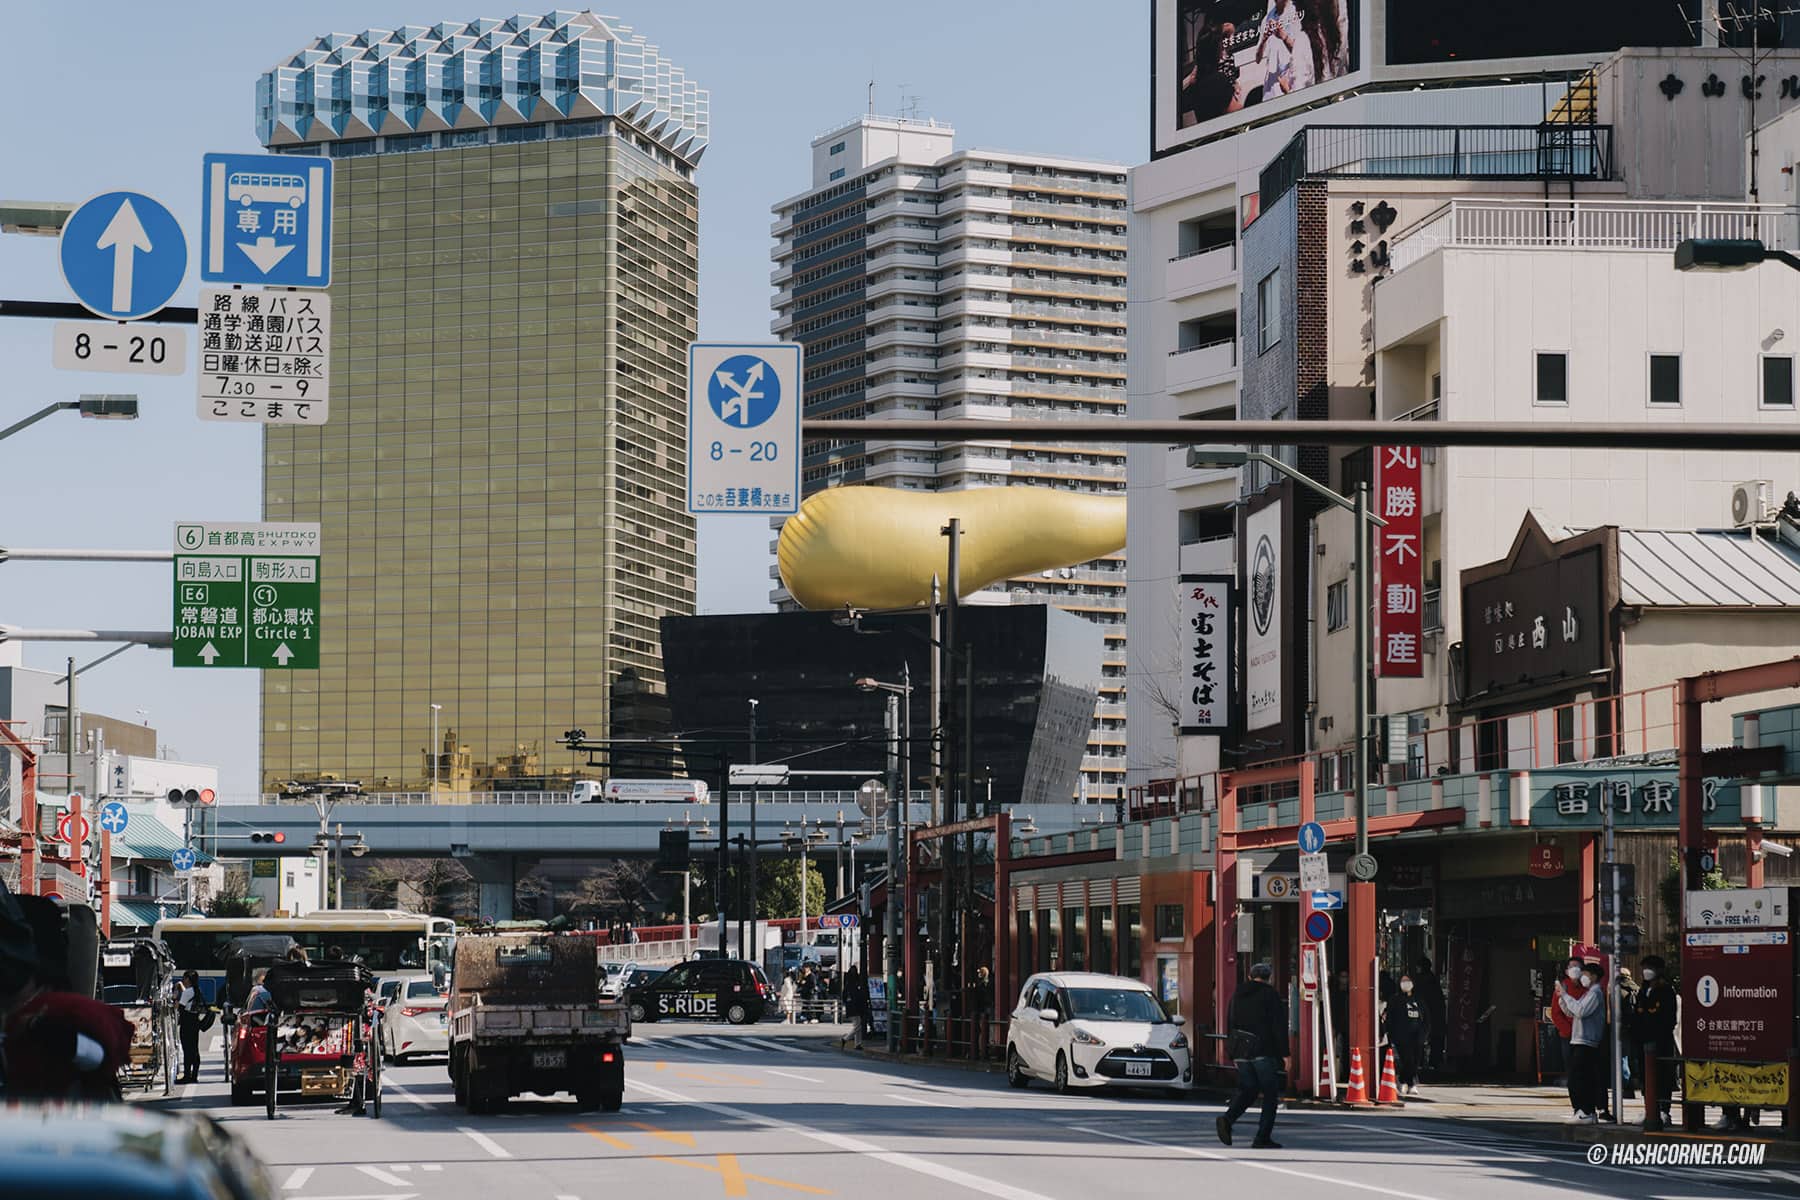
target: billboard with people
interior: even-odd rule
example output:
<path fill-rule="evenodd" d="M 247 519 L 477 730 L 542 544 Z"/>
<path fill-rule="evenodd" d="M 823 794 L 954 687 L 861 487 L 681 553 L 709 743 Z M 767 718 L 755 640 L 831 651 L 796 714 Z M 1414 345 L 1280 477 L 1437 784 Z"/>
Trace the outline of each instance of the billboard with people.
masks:
<path fill-rule="evenodd" d="M 1348 77 L 1359 68 L 1360 0 L 1160 0 L 1155 7 L 1153 125 L 1154 148 L 1159 153 L 1206 133 L 1234 115 L 1251 116 L 1247 111 Z"/>

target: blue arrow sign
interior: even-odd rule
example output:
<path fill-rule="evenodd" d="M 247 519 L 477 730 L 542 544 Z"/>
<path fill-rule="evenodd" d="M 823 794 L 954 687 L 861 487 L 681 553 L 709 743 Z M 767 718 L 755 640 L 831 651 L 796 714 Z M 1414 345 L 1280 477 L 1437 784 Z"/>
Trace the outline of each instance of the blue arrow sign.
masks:
<path fill-rule="evenodd" d="M 180 287 L 187 268 L 185 236 L 173 215 L 158 202 L 140 193 L 118 191 L 95 196 L 74 212 L 61 230 L 59 253 L 63 276 L 81 304 L 100 317 L 129 321 L 151 314 L 166 305 Z"/>
<path fill-rule="evenodd" d="M 1315 854 L 1322 850 L 1326 841 L 1325 831 L 1319 822 L 1313 821 L 1301 825 L 1298 832 L 1298 846 L 1302 853 Z"/>
<path fill-rule="evenodd" d="M 171 864 L 177 872 L 186 872 L 192 870 L 196 864 L 197 858 L 196 852 L 192 848 L 183 847 L 173 852 L 171 856 Z"/>
<path fill-rule="evenodd" d="M 330 284 L 333 160 L 316 156 L 214 153 L 203 156 L 201 280 L 218 283 L 323 288 Z"/>
<path fill-rule="evenodd" d="M 1332 891 L 1315 891 L 1310 893 L 1311 907 L 1316 911 L 1340 910 L 1345 908 L 1345 899 L 1342 891 L 1330 890 Z"/>
<path fill-rule="evenodd" d="M 127 828 L 129 821 L 129 813 L 125 805 L 116 801 L 105 803 L 101 808 L 98 820 L 101 827 L 114 836 L 122 834 Z"/>

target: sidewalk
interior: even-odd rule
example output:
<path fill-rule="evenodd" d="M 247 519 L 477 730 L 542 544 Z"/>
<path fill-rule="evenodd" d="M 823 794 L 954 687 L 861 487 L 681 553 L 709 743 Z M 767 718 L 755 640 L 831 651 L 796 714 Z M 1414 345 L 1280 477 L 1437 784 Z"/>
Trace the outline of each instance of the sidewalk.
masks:
<path fill-rule="evenodd" d="M 1420 1093 L 1398 1104 L 1354 1108 L 1310 1097 L 1285 1099 L 1283 1108 L 1355 1114 L 1375 1121 L 1395 1118 L 1451 1120 L 1525 1139 L 1583 1144 L 1624 1142 L 1755 1142 L 1767 1145 L 1767 1162 L 1800 1163 L 1800 1141 L 1786 1136 L 1779 1125 L 1780 1113 L 1765 1114 L 1762 1126 L 1741 1132 L 1705 1131 L 1691 1134 L 1677 1128 L 1654 1134 L 1642 1131 L 1643 1107 L 1639 1100 L 1625 1103 L 1625 1123 L 1589 1125 L 1570 1122 L 1567 1094 L 1563 1087 L 1485 1084 L 1422 1085 Z M 874 1036 L 859 1050 L 840 1039 L 839 1050 L 875 1061 L 997 1075 L 1003 1074 L 1003 1064 L 888 1053 L 880 1036 Z M 1214 1087 L 1196 1086 L 1195 1099 L 1225 1102 L 1231 1093 Z"/>

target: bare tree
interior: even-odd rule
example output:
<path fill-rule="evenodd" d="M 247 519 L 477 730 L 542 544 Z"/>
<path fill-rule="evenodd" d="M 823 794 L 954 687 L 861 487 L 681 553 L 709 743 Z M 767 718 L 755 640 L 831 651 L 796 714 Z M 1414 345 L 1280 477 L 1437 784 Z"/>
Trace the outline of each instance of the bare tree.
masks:
<path fill-rule="evenodd" d="M 596 915 L 616 916 L 637 923 L 646 914 L 659 911 L 662 903 L 655 886 L 657 877 L 652 863 L 647 860 L 617 859 L 589 873 L 575 888 L 573 909 L 585 909 Z"/>
<path fill-rule="evenodd" d="M 430 915 L 458 917 L 467 908 L 474 881 L 467 869 L 456 859 L 435 858 L 431 859 L 382 859 L 362 865 L 362 881 L 372 907 L 417 908 Z"/>

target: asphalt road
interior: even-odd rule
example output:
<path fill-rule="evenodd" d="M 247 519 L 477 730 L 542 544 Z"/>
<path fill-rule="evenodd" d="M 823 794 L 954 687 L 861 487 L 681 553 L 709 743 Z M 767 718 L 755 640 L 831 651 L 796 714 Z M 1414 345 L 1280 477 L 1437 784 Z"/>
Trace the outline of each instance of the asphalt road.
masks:
<path fill-rule="evenodd" d="M 1567 1200 L 1571 1194 L 1614 1197 L 1790 1197 L 1800 1193 L 1800 1175 L 1791 1168 L 1643 1168 L 1588 1165 L 1580 1145 L 1522 1140 L 1446 1120 L 1284 1111 L 1276 1131 L 1282 1150 L 1249 1149 L 1253 1125 L 1241 1122 L 1235 1149 L 1219 1145 L 1212 1129 L 1218 1104 L 1107 1094 L 1057 1096 L 1039 1084 L 1017 1093 L 998 1076 L 960 1070 L 890 1066 L 845 1056 L 809 1029 L 766 1024 L 747 1029 L 666 1023 L 641 1027 L 628 1049 L 626 1106 L 619 1114 L 577 1113 L 568 1098 L 514 1100 L 502 1114 L 474 1119 L 455 1106 L 442 1059 L 389 1068 L 381 1120 L 338 1115 L 331 1104 L 285 1106 L 271 1122 L 260 1108 L 230 1108 L 217 1053 L 201 1078 L 166 1104 L 209 1109 L 250 1142 L 283 1200 L 584 1200 L 834 1196 L 870 1200 L 979 1197 L 1032 1200 L 1212 1195 L 1423 1200 Z"/>

